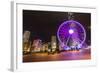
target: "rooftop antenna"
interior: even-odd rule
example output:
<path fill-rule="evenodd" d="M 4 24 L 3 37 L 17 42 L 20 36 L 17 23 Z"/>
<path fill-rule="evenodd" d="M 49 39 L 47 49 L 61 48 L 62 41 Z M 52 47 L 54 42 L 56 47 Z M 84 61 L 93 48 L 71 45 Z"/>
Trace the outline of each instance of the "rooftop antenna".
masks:
<path fill-rule="evenodd" d="M 72 12 L 68 12 L 68 20 L 73 20 L 74 18 L 74 13 Z"/>

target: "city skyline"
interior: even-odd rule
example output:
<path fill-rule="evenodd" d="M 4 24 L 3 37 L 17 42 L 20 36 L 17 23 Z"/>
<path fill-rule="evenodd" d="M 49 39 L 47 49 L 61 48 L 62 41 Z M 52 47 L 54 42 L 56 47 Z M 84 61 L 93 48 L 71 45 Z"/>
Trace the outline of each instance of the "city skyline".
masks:
<path fill-rule="evenodd" d="M 37 11 L 27 10 L 23 10 L 23 33 L 27 30 L 31 32 L 30 40 L 38 39 L 38 38 L 42 40 L 44 41 L 42 42 L 49 42 L 51 38 L 50 36 L 52 35 L 56 35 L 57 38 L 57 32 L 58 28 L 62 22 L 66 21 L 67 19 L 68 21 L 68 12 L 62 12 L 46 11 Z M 90 13 L 74 13 L 74 20 L 76 20 L 80 22 L 82 25 L 83 23 L 83 25 L 87 32 L 86 35 L 88 36 L 86 37 L 87 41 L 86 40 L 87 44 L 89 39 L 90 40 L 91 39 L 90 34 L 91 36 L 90 29 L 87 28 L 90 28 L 91 20 L 90 21 L 91 15 Z M 58 42 L 58 39 L 57 40 Z"/>

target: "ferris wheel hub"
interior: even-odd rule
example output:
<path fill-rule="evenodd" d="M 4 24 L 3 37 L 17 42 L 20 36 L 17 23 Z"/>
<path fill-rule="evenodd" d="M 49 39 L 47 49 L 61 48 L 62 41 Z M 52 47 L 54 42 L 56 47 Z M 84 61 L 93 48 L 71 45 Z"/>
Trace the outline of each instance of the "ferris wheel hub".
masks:
<path fill-rule="evenodd" d="M 74 30 L 73 29 L 69 29 L 69 34 L 73 34 L 74 32 Z"/>

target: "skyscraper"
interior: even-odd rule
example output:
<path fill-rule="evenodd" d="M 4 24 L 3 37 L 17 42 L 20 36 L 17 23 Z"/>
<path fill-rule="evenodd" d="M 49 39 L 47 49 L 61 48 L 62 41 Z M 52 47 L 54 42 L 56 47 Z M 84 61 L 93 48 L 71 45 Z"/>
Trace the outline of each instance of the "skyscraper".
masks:
<path fill-rule="evenodd" d="M 24 43 L 29 41 L 30 35 L 30 31 L 25 31 L 23 37 L 23 41 Z"/>
<path fill-rule="evenodd" d="M 40 52 L 42 48 L 42 40 L 38 39 L 34 40 L 33 41 L 32 48 L 32 52 Z"/>
<path fill-rule="evenodd" d="M 25 31 L 23 37 L 23 52 L 25 53 L 30 52 L 31 44 L 29 40 L 30 36 L 30 31 Z"/>
<path fill-rule="evenodd" d="M 57 45 L 57 43 L 56 36 L 51 36 L 51 46 L 52 52 L 56 51 Z"/>

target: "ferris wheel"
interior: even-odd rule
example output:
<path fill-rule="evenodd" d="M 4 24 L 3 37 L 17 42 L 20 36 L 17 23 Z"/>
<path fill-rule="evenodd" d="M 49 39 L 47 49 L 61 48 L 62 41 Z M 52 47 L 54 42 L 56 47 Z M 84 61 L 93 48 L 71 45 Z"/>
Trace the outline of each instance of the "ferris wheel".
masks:
<path fill-rule="evenodd" d="M 74 20 L 67 20 L 69 21 L 64 21 L 59 27 L 57 33 L 58 40 L 60 44 L 61 44 L 63 48 L 68 49 L 72 48 L 76 48 L 80 49 L 84 43 L 86 38 L 86 32 L 82 24 Z"/>

